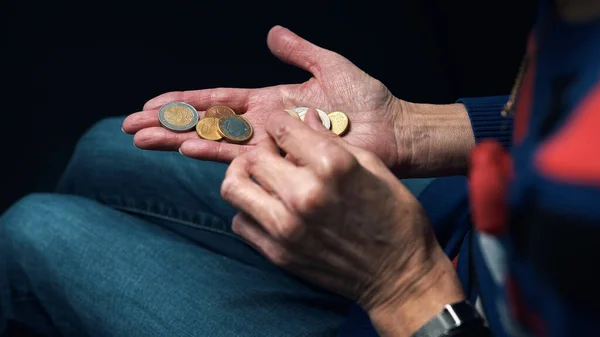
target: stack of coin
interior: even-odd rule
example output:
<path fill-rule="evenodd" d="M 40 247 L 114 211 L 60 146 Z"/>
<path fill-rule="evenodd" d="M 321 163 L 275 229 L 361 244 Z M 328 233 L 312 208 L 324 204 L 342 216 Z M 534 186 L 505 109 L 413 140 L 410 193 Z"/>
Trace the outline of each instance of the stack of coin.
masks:
<path fill-rule="evenodd" d="M 200 119 L 196 127 L 197 133 L 202 139 L 215 140 L 225 139 L 230 142 L 237 143 L 242 143 L 250 139 L 253 134 L 253 129 L 250 123 L 244 118 L 237 115 L 230 107 L 220 105 L 218 106 L 213 106 L 206 111 L 204 118 Z"/>
<path fill-rule="evenodd" d="M 252 137 L 253 133 L 252 127 L 248 121 L 242 117 L 237 115 L 232 109 L 226 106 L 213 106 L 206 111 L 204 118 L 200 119 L 197 110 L 189 104 L 182 102 L 170 102 L 161 107 L 159 111 L 159 121 L 167 129 L 178 132 L 189 131 L 195 127 L 199 136 L 204 139 L 217 141 L 223 139 L 236 143 L 241 143 L 246 141 Z"/>
<path fill-rule="evenodd" d="M 315 109 L 318 115 L 321 120 L 323 125 L 337 135 L 341 136 L 348 130 L 349 126 L 349 118 L 344 112 L 340 111 L 336 111 L 329 113 L 329 114 L 320 109 Z M 304 121 L 306 114 L 309 109 L 308 107 L 296 107 L 286 110 L 285 111 L 289 114 Z"/>
<path fill-rule="evenodd" d="M 195 127 L 199 136 L 204 139 L 217 141 L 223 139 L 235 143 L 242 143 L 250 139 L 253 135 L 253 129 L 250 123 L 244 118 L 238 115 L 229 107 L 221 105 L 211 107 L 206 112 L 204 117 L 200 119 L 197 110 L 189 104 L 182 102 L 170 102 L 161 107 L 159 111 L 159 121 L 167 129 L 178 132 L 189 131 Z M 344 112 L 338 111 L 327 113 L 320 109 L 315 109 L 325 128 L 340 136 L 344 134 L 349 128 L 349 118 Z M 284 110 L 296 119 L 304 120 L 309 107 L 296 107 Z"/>

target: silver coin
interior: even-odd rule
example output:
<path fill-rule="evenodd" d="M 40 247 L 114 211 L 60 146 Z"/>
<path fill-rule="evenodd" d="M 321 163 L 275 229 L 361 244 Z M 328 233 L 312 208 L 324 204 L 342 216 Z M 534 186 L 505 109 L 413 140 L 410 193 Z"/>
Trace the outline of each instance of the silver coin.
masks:
<path fill-rule="evenodd" d="M 192 106 L 186 103 L 182 102 L 171 102 L 164 105 L 160 108 L 158 117 L 161 124 L 166 128 L 173 131 L 187 131 L 193 129 L 199 121 L 199 115 L 196 109 Z M 174 114 L 177 118 L 166 116 L 165 115 L 168 110 L 174 108 L 179 110 Z M 180 110 L 183 108 L 184 110 Z"/>
<path fill-rule="evenodd" d="M 321 120 L 323 125 L 328 129 L 332 128 L 331 127 L 331 121 L 328 116 L 325 112 L 319 109 L 315 109 L 317 112 Z M 304 120 L 306 114 L 309 108 L 307 107 L 296 107 L 291 110 L 297 112 L 301 120 Z"/>

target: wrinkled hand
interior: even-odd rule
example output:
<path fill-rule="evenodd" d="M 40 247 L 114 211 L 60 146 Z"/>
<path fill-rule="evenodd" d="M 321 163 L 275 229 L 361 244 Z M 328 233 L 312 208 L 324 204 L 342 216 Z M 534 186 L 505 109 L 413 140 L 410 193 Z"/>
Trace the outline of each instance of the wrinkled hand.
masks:
<path fill-rule="evenodd" d="M 274 263 L 312 282 L 359 302 L 371 314 L 398 310 L 412 300 L 419 302 L 406 310 L 425 310 L 431 301 L 425 296 L 437 282 L 448 281 L 443 287 L 451 289 L 450 296 L 440 296 L 436 292 L 430 315 L 434 315 L 446 304 L 461 298 L 462 294 L 451 265 L 436 241 L 426 215 L 418 202 L 375 154 L 330 137 L 320 123 L 313 110 L 306 118 L 311 127 L 323 129 L 317 132 L 304 123 L 284 114 L 273 114 L 267 121 L 265 126 L 268 136 L 253 150 L 234 159 L 227 172 L 221 190 L 224 198 L 241 211 L 233 219 L 233 230 Z M 390 319 L 375 315 L 372 319 L 381 332 L 398 329 L 390 326 Z M 389 315 L 392 322 L 398 322 L 402 315 Z M 401 329 L 409 329 L 411 322 L 405 322 Z M 280 150 L 286 152 L 289 158 L 281 158 Z M 428 318 L 424 318 L 413 324 L 421 324 Z M 404 316 L 412 317 L 416 316 L 411 313 Z"/>
<path fill-rule="evenodd" d="M 267 42 L 272 53 L 285 62 L 301 68 L 311 73 L 312 77 L 304 83 L 274 86 L 257 89 L 221 88 L 167 93 L 152 99 L 145 104 L 143 111 L 135 113 L 127 117 L 123 124 L 123 131 L 135 135 L 134 142 L 138 148 L 158 150 L 179 150 L 185 155 L 199 159 L 227 162 L 252 148 L 267 137 L 263 126 L 271 113 L 299 106 L 318 108 L 328 111 L 340 110 L 345 112 L 351 120 L 351 129 L 343 138 L 350 144 L 373 152 L 389 166 L 393 166 L 404 160 L 405 153 L 398 149 L 394 127 L 401 114 L 403 102 L 395 98 L 384 85 L 364 72 L 340 55 L 312 44 L 284 28 L 276 26 L 269 32 Z M 214 105 L 228 105 L 238 113 L 243 113 L 245 118 L 252 123 L 255 133 L 253 137 L 246 145 L 201 140 L 194 131 L 183 133 L 175 133 L 160 127 L 158 119 L 158 109 L 169 101 L 184 101 L 194 106 L 202 117 L 205 110 Z"/>

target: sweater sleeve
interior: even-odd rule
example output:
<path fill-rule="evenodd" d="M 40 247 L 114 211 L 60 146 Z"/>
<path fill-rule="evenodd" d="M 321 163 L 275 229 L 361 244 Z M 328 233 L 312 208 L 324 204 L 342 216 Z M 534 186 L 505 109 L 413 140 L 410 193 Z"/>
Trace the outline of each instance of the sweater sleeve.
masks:
<path fill-rule="evenodd" d="M 467 109 L 475 137 L 476 142 L 486 139 L 494 139 L 500 142 L 506 148 L 510 148 L 512 143 L 513 121 L 513 117 L 502 117 L 501 112 L 509 97 L 507 96 L 492 96 L 488 97 L 468 98 L 460 98 L 456 103 L 462 103 Z"/>

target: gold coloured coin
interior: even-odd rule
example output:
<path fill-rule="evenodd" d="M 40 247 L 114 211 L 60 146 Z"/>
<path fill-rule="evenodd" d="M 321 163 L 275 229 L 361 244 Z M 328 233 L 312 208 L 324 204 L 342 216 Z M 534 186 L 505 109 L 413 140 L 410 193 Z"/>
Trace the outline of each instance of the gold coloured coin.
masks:
<path fill-rule="evenodd" d="M 159 111 L 158 117 L 160 122 L 164 127 L 173 131 L 187 131 L 195 127 L 198 121 L 198 113 L 195 108 L 188 104 L 183 102 L 171 102 L 162 106 Z"/>
<path fill-rule="evenodd" d="M 227 117 L 218 120 L 217 129 L 221 136 L 227 140 L 234 143 L 241 143 L 246 141 L 252 137 L 253 133 L 253 128 L 247 120 L 239 116 L 236 115 Z"/>
<path fill-rule="evenodd" d="M 297 119 L 300 119 L 300 117 L 297 112 L 294 111 L 289 109 L 285 109 L 286 112 L 291 116 Z"/>
<path fill-rule="evenodd" d="M 234 111 L 229 107 L 227 106 L 220 105 L 218 106 L 214 106 L 208 109 L 205 114 L 205 117 L 209 117 L 222 118 L 230 116 L 236 115 Z"/>
<path fill-rule="evenodd" d="M 343 112 L 339 111 L 335 111 L 330 113 L 329 112 L 328 116 L 331 121 L 331 131 L 337 135 L 343 135 L 348 129 L 349 123 L 349 119 L 347 115 Z"/>
<path fill-rule="evenodd" d="M 196 126 L 196 130 L 199 136 L 204 139 L 217 141 L 222 139 L 221 135 L 218 131 L 218 123 L 219 119 L 214 117 L 205 117 L 200 120 Z"/>
<path fill-rule="evenodd" d="M 193 113 L 187 108 L 183 106 L 171 106 L 165 110 L 165 120 L 169 123 L 176 126 L 183 126 L 187 124 L 193 120 Z"/>

